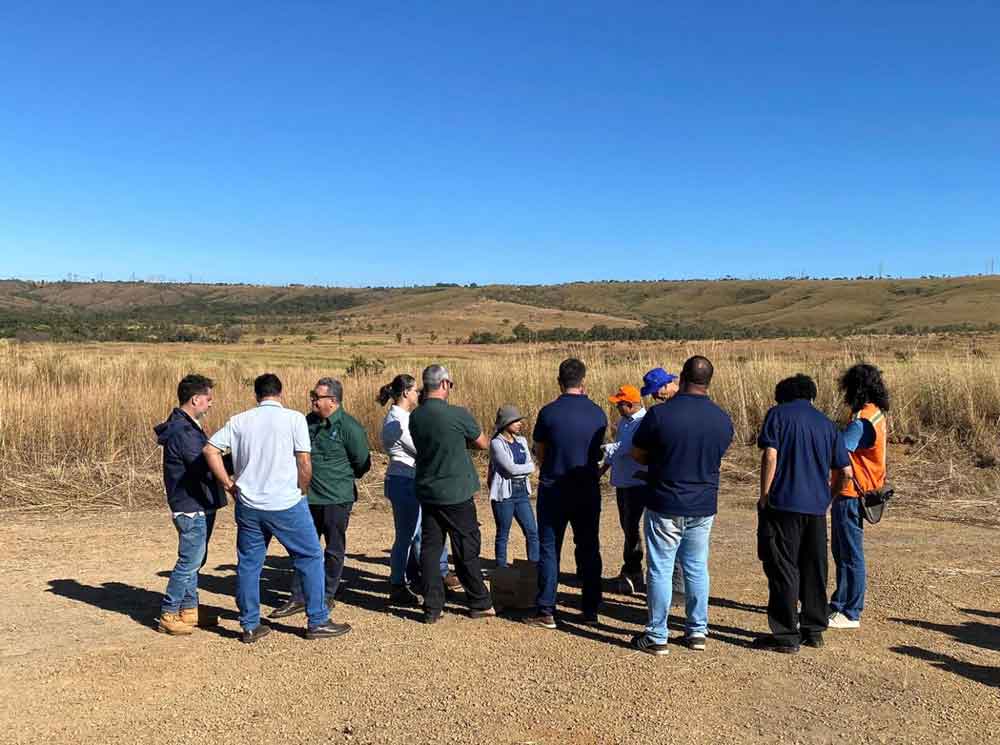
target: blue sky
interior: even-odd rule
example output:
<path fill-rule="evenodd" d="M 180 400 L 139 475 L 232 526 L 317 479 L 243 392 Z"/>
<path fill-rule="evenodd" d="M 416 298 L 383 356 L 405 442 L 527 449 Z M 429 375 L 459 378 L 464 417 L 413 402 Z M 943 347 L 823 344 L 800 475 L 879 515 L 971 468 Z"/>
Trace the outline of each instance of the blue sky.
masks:
<path fill-rule="evenodd" d="M 462 3 L 7 3 L 0 6 L 0 275 L 56 279 L 66 275 L 354 285 L 450 282 L 545 282 L 613 278 L 817 275 L 980 273 L 1000 250 L 1000 56 L 995 52 L 1000 3 L 957 2 Z"/>

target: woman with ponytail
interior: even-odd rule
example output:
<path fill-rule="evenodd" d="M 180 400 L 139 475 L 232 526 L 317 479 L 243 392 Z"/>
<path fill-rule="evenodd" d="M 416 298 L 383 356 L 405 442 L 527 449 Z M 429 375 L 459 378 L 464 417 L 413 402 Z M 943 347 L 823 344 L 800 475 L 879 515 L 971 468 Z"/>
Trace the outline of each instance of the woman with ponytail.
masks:
<path fill-rule="evenodd" d="M 416 450 L 409 432 L 409 416 L 418 405 L 419 395 L 414 377 L 401 373 L 381 388 L 377 400 L 381 406 L 392 403 L 385 417 L 381 433 L 382 444 L 389 457 L 385 480 L 385 494 L 392 506 L 395 534 L 390 559 L 390 603 L 398 605 L 415 605 L 419 602 L 416 593 L 422 590 L 419 555 L 420 551 L 420 525 L 421 511 L 414 487 Z M 447 544 L 444 546 L 440 563 L 442 576 L 449 585 Z"/>

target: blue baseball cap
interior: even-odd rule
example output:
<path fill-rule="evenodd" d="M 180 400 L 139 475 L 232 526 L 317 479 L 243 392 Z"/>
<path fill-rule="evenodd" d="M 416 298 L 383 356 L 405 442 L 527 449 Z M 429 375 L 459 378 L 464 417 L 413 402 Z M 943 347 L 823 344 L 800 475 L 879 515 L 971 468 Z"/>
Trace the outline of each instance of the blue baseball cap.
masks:
<path fill-rule="evenodd" d="M 646 396 L 654 394 L 664 386 L 672 382 L 677 379 L 676 375 L 666 372 L 663 368 L 657 367 L 646 373 L 643 377 L 643 386 L 640 392 L 642 396 Z"/>

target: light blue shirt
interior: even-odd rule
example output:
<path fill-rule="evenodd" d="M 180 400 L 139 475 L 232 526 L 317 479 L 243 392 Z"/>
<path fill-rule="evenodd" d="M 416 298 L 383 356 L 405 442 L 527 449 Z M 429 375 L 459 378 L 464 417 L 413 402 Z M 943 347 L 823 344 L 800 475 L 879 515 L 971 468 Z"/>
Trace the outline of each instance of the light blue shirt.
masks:
<path fill-rule="evenodd" d="M 646 480 L 636 477 L 637 472 L 646 470 L 646 467 L 640 464 L 631 457 L 632 443 L 633 436 L 646 412 L 646 408 L 641 408 L 633 416 L 622 418 L 618 424 L 616 441 L 605 446 L 605 462 L 611 463 L 611 485 L 617 488 L 627 488 L 647 485 Z"/>
<path fill-rule="evenodd" d="M 233 416 L 223 427 L 210 438 L 209 443 L 219 449 L 232 451 L 239 501 L 254 509 L 269 511 L 285 510 L 297 504 L 304 496 L 298 486 L 298 471 L 295 452 L 311 453 L 311 443 L 305 416 L 300 412 L 284 408 L 278 401 L 264 400 L 255 408 Z"/>

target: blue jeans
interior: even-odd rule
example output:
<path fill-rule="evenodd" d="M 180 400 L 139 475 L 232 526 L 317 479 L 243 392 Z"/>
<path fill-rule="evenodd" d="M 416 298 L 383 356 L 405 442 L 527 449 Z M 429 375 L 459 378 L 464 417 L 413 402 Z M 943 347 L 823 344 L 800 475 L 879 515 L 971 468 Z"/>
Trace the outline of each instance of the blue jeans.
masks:
<path fill-rule="evenodd" d="M 320 625 L 330 620 L 325 598 L 325 581 L 323 552 L 305 497 L 291 508 L 273 511 L 257 510 L 237 501 L 235 511 L 237 530 L 237 604 L 240 612 L 239 621 L 244 630 L 252 630 L 260 625 L 260 578 L 270 539 L 274 536 L 289 553 L 302 585 L 309 628 Z"/>
<path fill-rule="evenodd" d="M 685 634 L 690 635 L 708 635 L 709 574 L 708 569 L 709 540 L 714 516 L 696 517 L 673 517 L 647 508 L 644 522 L 647 558 L 647 591 L 648 621 L 645 634 L 653 641 L 660 644 L 668 643 L 668 617 L 671 604 L 675 559 L 682 565 L 684 577 L 686 611 Z"/>
<path fill-rule="evenodd" d="M 178 558 L 169 578 L 160 612 L 176 614 L 182 609 L 198 608 L 198 572 L 205 564 L 207 557 L 207 546 L 214 528 L 215 512 L 209 511 L 205 514 L 191 517 L 181 514 L 172 520 L 178 534 Z"/>
<path fill-rule="evenodd" d="M 836 568 L 836 588 L 830 600 L 830 610 L 840 612 L 851 620 L 859 620 L 863 609 L 866 589 L 866 569 L 863 544 L 864 532 L 864 524 L 858 499 L 849 497 L 837 497 L 832 504 L 831 546 Z"/>
<path fill-rule="evenodd" d="M 526 539 L 528 560 L 537 564 L 539 557 L 539 534 L 528 491 L 522 482 L 514 484 L 511 497 L 501 501 L 490 501 L 496 524 L 495 549 L 495 558 L 497 567 L 507 567 L 507 551 L 509 535 L 513 520 L 517 521 Z"/>
<path fill-rule="evenodd" d="M 601 575 L 602 571 L 599 536 L 601 502 L 599 490 L 596 483 L 564 494 L 558 486 L 540 486 L 537 503 L 539 540 L 537 611 L 541 614 L 552 615 L 555 610 L 562 545 L 567 525 L 573 528 L 577 574 L 582 583 L 582 609 L 584 613 L 597 613 L 602 599 Z"/>
<path fill-rule="evenodd" d="M 420 570 L 421 524 L 421 508 L 416 498 L 414 479 L 403 476 L 387 476 L 384 485 L 385 494 L 392 506 L 395 534 L 390 556 L 390 583 L 396 585 L 407 583 L 415 587 L 421 587 Z M 448 574 L 448 549 L 445 541 L 440 558 L 440 569 L 442 578 Z"/>

